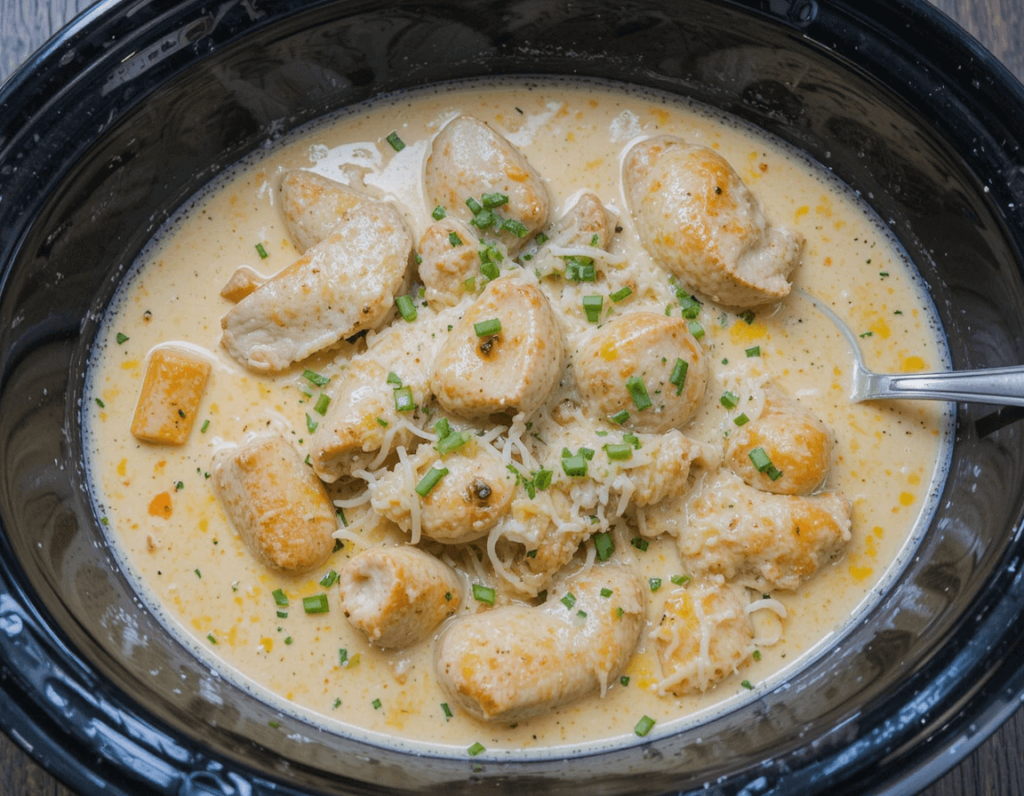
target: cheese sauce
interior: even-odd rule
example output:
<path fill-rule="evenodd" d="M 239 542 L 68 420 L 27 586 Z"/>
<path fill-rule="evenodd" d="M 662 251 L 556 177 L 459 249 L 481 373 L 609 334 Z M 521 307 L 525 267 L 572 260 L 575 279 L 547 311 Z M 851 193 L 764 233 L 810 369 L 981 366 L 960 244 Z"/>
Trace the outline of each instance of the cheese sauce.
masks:
<path fill-rule="evenodd" d="M 847 399 L 850 353 L 837 329 L 800 293 L 804 290 L 827 303 L 855 330 L 869 368 L 893 372 L 946 369 L 944 342 L 928 298 L 907 259 L 864 205 L 816 165 L 743 125 L 667 96 L 581 81 L 455 85 L 387 98 L 311 128 L 230 171 L 175 217 L 134 266 L 108 311 L 89 369 L 87 423 L 90 482 L 112 546 L 147 602 L 176 634 L 219 671 L 281 709 L 283 724 L 300 718 L 326 729 L 402 746 L 462 755 L 477 742 L 491 755 L 563 755 L 573 749 L 635 741 L 634 726 L 644 714 L 656 722 L 651 737 L 706 718 L 777 683 L 827 647 L 884 586 L 926 523 L 944 474 L 952 420 L 944 404 L 880 402 L 852 406 Z M 396 203 L 417 241 L 432 219 L 421 179 L 432 136 L 459 113 L 483 119 L 515 144 L 546 181 L 557 220 L 583 189 L 594 192 L 620 221 L 612 248 L 652 283 L 668 286 L 668 276 L 642 248 L 622 193 L 621 158 L 634 140 L 664 133 L 712 148 L 725 157 L 760 201 L 770 222 L 802 232 L 807 242 L 790 297 L 747 318 L 705 302 L 699 319 L 711 374 L 703 406 L 683 433 L 721 449 L 739 409 L 722 406 L 720 395 L 769 377 L 834 429 L 837 445 L 827 486 L 853 502 L 852 538 L 843 555 L 794 592 L 774 592 L 788 618 L 759 617 L 758 636 L 782 635 L 738 671 L 702 695 L 679 698 L 654 693 L 662 674 L 649 633 L 685 569 L 671 536 L 614 554 L 663 584 L 649 595 L 648 626 L 624 675 L 601 697 L 596 695 L 513 726 L 488 724 L 446 709 L 446 699 L 433 677 L 433 639 L 396 652 L 374 648 L 344 620 L 334 591 L 320 581 L 361 549 L 355 530 L 321 570 L 304 576 L 283 576 L 258 565 L 230 526 L 209 481 L 215 451 L 269 429 L 283 434 L 306 456 L 319 390 L 301 378 L 304 368 L 339 377 L 338 350 L 323 352 L 277 375 L 257 375 L 238 364 L 220 345 L 220 319 L 232 305 L 217 292 L 243 263 L 269 275 L 299 257 L 282 222 L 277 186 L 284 171 L 303 167 Z M 128 432 L 151 348 L 170 342 L 198 353 L 214 366 L 189 441 L 180 447 L 141 443 Z M 408 538 L 395 529 L 364 529 L 363 546 Z M 306 614 L 302 599 L 330 593 L 329 613 Z M 423 307 L 419 326 L 408 324 L 412 337 L 431 327 L 432 312 Z M 460 613 L 487 609 L 469 596 Z M 386 139 L 394 130 L 406 146 L 398 152 Z M 357 349 L 344 343 L 342 357 Z"/>

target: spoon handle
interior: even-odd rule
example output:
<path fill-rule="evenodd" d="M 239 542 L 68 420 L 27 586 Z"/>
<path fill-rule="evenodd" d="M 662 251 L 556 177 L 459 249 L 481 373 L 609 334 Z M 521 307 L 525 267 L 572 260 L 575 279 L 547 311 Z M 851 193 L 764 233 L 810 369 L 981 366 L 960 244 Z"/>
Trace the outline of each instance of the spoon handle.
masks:
<path fill-rule="evenodd" d="M 856 383 L 853 397 L 855 401 L 883 398 L 922 399 L 948 400 L 1003 405 L 1024 406 L 1024 366 L 939 373 L 887 374 L 862 373 Z"/>

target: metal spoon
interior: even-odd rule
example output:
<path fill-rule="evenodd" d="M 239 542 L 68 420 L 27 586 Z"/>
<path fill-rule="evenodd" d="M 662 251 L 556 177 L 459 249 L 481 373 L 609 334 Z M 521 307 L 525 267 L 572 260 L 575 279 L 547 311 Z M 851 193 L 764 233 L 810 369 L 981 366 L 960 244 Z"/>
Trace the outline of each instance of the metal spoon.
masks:
<path fill-rule="evenodd" d="M 846 338 L 854 355 L 854 364 L 851 376 L 850 400 L 854 402 L 889 398 L 905 400 L 912 399 L 947 400 L 1009 406 L 1024 406 L 1024 366 L 933 373 L 881 374 L 872 372 L 864 365 L 856 336 L 829 307 L 810 294 L 800 289 L 799 293 L 830 319 Z"/>

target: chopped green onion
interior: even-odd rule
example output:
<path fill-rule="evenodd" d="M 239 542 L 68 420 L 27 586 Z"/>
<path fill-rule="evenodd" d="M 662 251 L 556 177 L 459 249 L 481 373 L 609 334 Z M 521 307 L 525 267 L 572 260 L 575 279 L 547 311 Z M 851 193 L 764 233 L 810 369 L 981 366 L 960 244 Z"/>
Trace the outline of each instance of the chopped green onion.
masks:
<path fill-rule="evenodd" d="M 394 390 L 394 399 L 396 411 L 405 412 L 415 409 L 415 404 L 411 388 L 407 387 L 402 387 Z"/>
<path fill-rule="evenodd" d="M 314 371 L 307 369 L 303 372 L 302 377 L 316 386 L 321 387 L 325 386 L 326 384 L 330 382 L 330 377 L 325 376 Z"/>
<path fill-rule="evenodd" d="M 339 648 L 339 665 L 346 666 L 348 659 L 348 654 L 347 649 L 343 648 Z"/>
<path fill-rule="evenodd" d="M 651 592 L 657 592 L 661 587 L 662 583 L 662 579 L 653 577 L 649 579 L 649 584 Z"/>
<path fill-rule="evenodd" d="M 688 329 L 695 339 L 701 339 L 705 333 L 703 326 L 697 321 L 693 320 L 688 322 Z"/>
<path fill-rule="evenodd" d="M 402 380 L 398 375 L 393 372 L 389 372 L 386 381 L 389 384 L 395 385 L 397 387 L 402 387 Z"/>
<path fill-rule="evenodd" d="M 761 654 L 759 650 L 755 650 L 752 655 L 753 659 L 756 661 L 760 661 L 761 659 Z"/>
<path fill-rule="evenodd" d="M 307 429 L 310 434 L 315 432 L 318 426 L 318 422 L 312 419 L 308 412 L 305 416 L 306 418 Z"/>
<path fill-rule="evenodd" d="M 568 609 L 572 609 L 575 604 L 576 598 L 570 591 L 559 601 Z"/>
<path fill-rule="evenodd" d="M 463 287 L 464 291 L 471 293 L 476 291 L 476 276 L 467 278 L 463 282 Z"/>
<path fill-rule="evenodd" d="M 763 447 L 758 447 L 750 451 L 749 457 L 756 469 L 760 472 L 765 472 L 768 468 L 772 466 L 772 462 Z"/>
<path fill-rule="evenodd" d="M 635 449 L 640 449 L 641 445 L 640 441 L 637 435 L 626 433 L 628 434 L 623 434 L 623 442 L 631 445 Z"/>
<path fill-rule="evenodd" d="M 643 552 L 646 552 L 649 546 L 649 542 L 645 539 L 639 536 L 635 537 L 631 540 L 631 545 Z"/>
<path fill-rule="evenodd" d="M 98 406 L 102 409 L 105 408 L 105 404 L 100 398 L 96 398 L 95 401 Z M 203 430 L 205 433 L 205 425 L 208 425 L 208 420 L 204 426 Z"/>
<path fill-rule="evenodd" d="M 267 259 L 269 255 L 262 243 L 257 243 L 255 246 L 256 251 L 261 259 Z"/>
<path fill-rule="evenodd" d="M 473 584 L 472 590 L 474 599 L 478 601 L 491 605 L 494 605 L 495 601 L 495 589 L 493 588 L 477 584 Z"/>
<path fill-rule="evenodd" d="M 288 618 L 289 614 L 287 611 L 282 611 L 278 610 L 276 613 L 277 618 Z"/>
<path fill-rule="evenodd" d="M 207 634 L 207 638 L 212 644 L 216 644 L 218 643 L 212 632 Z"/>
<path fill-rule="evenodd" d="M 320 580 L 319 584 L 324 588 L 330 588 L 339 578 L 338 573 L 332 569 Z"/>
<path fill-rule="evenodd" d="M 482 337 L 494 335 L 500 333 L 502 328 L 500 319 L 496 318 L 492 318 L 478 323 L 474 323 L 474 330 L 477 336 Z"/>
<path fill-rule="evenodd" d="M 761 353 L 759 346 L 755 346 L 744 350 L 748 358 L 753 357 L 760 357 Z"/>
<path fill-rule="evenodd" d="M 578 453 L 582 456 L 589 461 L 593 459 L 595 452 L 594 450 L 587 447 L 580 447 Z"/>
<path fill-rule="evenodd" d="M 619 425 L 623 424 L 630 418 L 629 412 L 625 410 L 622 410 L 614 414 L 609 417 L 610 421 Z"/>
<path fill-rule="evenodd" d="M 328 395 L 321 393 L 314 407 L 314 411 L 324 416 L 330 404 L 331 400 Z"/>
<path fill-rule="evenodd" d="M 457 247 L 463 245 L 463 242 L 455 230 L 449 233 L 448 239 L 452 247 Z"/>
<path fill-rule="evenodd" d="M 620 679 L 620 684 L 627 687 L 630 681 L 630 677 L 628 676 L 621 676 Z"/>
<path fill-rule="evenodd" d="M 592 282 L 596 281 L 596 269 L 593 263 L 593 259 L 588 257 L 572 256 L 566 256 L 562 258 L 566 265 L 565 276 L 568 281 L 577 282 Z"/>
<path fill-rule="evenodd" d="M 673 575 L 670 579 L 673 584 L 678 585 L 683 585 L 689 582 L 690 578 L 689 576 L 677 574 L 678 575 Z"/>
<path fill-rule="evenodd" d="M 751 690 L 753 689 L 753 685 L 751 684 L 749 680 L 744 680 L 741 682 L 741 686 L 746 689 Z"/>
<path fill-rule="evenodd" d="M 677 295 L 682 311 L 682 317 L 691 320 L 696 319 L 700 313 L 701 309 L 701 305 L 699 301 L 691 295 L 683 294 Z"/>
<path fill-rule="evenodd" d="M 444 714 L 446 718 L 452 718 L 453 714 L 448 704 L 446 703 L 441 703 L 441 707 Z"/>
<path fill-rule="evenodd" d="M 609 459 L 613 461 L 622 461 L 631 459 L 633 455 L 633 447 L 628 444 L 606 444 L 604 448 Z"/>
<path fill-rule="evenodd" d="M 646 736 L 654 726 L 656 722 L 645 714 L 637 723 L 634 729 L 635 734 L 640 737 Z"/>
<path fill-rule="evenodd" d="M 548 241 L 549 237 L 543 233 L 539 233 L 535 239 L 538 245 L 542 245 Z"/>
<path fill-rule="evenodd" d="M 474 435 L 471 431 L 452 432 L 447 436 L 439 441 L 436 449 L 440 455 L 444 456 L 460 448 L 472 439 Z"/>
<path fill-rule="evenodd" d="M 446 218 L 446 212 L 443 206 L 439 205 L 434 208 L 431 215 L 436 220 L 440 220 Z"/>
<path fill-rule="evenodd" d="M 376 421 L 381 427 L 386 428 L 389 426 L 388 421 L 387 421 L 380 417 L 376 417 Z"/>
<path fill-rule="evenodd" d="M 597 532 L 593 537 L 598 561 L 605 561 L 609 559 L 614 550 L 614 542 L 609 532 Z M 602 596 L 609 596 L 603 594 L 604 590 L 602 590 Z"/>
<path fill-rule="evenodd" d="M 381 699 L 377 698 L 379 699 L 374 699 L 371 704 L 375 710 L 379 709 L 382 705 Z"/>
<path fill-rule="evenodd" d="M 739 402 L 739 396 L 730 391 L 727 391 L 721 395 L 720 401 L 721 405 L 729 409 L 735 408 Z"/>
<path fill-rule="evenodd" d="M 118 344 L 122 344 L 128 341 L 130 338 L 119 331 L 116 336 L 116 340 Z"/>
<path fill-rule="evenodd" d="M 210 423 L 210 419 L 205 419 L 200 429 L 200 433 L 206 433 Z"/>
<path fill-rule="evenodd" d="M 749 325 L 752 325 L 756 317 L 754 311 L 748 310 L 740 313 L 738 317 L 744 321 Z"/>
<path fill-rule="evenodd" d="M 479 755 L 486 751 L 486 749 L 480 742 L 476 742 L 469 747 L 468 747 L 467 751 L 470 756 L 474 757 Z"/>
<path fill-rule="evenodd" d="M 451 430 L 449 422 L 447 418 L 442 418 L 434 427 L 434 431 L 440 440 L 442 440 L 450 434 Z"/>
<path fill-rule="evenodd" d="M 447 468 L 443 468 L 439 469 L 433 466 L 419 482 L 415 488 L 416 493 L 425 498 L 436 486 L 445 475 L 449 472 Z"/>
<path fill-rule="evenodd" d="M 500 228 L 501 218 L 490 210 L 486 209 L 482 209 L 476 213 L 470 223 L 480 229 L 488 229 L 496 225 Z"/>
<path fill-rule="evenodd" d="M 620 302 L 632 294 L 632 290 L 629 286 L 625 286 L 610 294 L 609 298 L 616 303 Z"/>
<path fill-rule="evenodd" d="M 600 591 L 600 596 L 604 598 L 609 598 L 614 594 L 613 590 L 606 587 L 603 587 Z"/>
<path fill-rule="evenodd" d="M 630 395 L 638 411 L 641 411 L 652 406 L 652 402 L 648 394 L 646 387 L 642 378 L 637 376 L 630 376 L 626 382 L 626 388 Z"/>
<path fill-rule="evenodd" d="M 677 387 L 676 395 L 680 395 L 684 387 L 688 369 L 688 363 L 681 358 L 677 358 L 669 379 L 670 383 Z"/>
<path fill-rule="evenodd" d="M 586 477 L 588 470 L 587 460 L 581 455 L 578 454 L 574 456 L 566 457 L 561 458 L 562 467 L 566 475 L 572 477 Z"/>
<path fill-rule="evenodd" d="M 744 413 L 742 413 L 732 420 L 737 427 L 742 426 L 749 422 L 749 417 Z"/>
<path fill-rule="evenodd" d="M 479 213 L 484 209 L 477 200 L 472 197 L 468 197 L 465 202 L 466 205 L 474 215 Z"/>
<path fill-rule="evenodd" d="M 307 614 L 329 613 L 329 601 L 326 594 L 319 594 L 303 598 L 303 608 Z"/>
<path fill-rule="evenodd" d="M 509 196 L 496 192 L 494 193 L 484 193 L 481 198 L 484 208 L 489 209 L 493 209 L 508 203 L 509 201 Z"/>
<path fill-rule="evenodd" d="M 582 298 L 583 307 L 587 318 L 589 322 L 594 323 L 599 322 L 603 303 L 603 297 L 599 295 L 587 295 Z"/>
<path fill-rule="evenodd" d="M 408 296 L 402 295 L 395 299 L 399 311 L 404 320 L 411 322 L 417 319 L 417 311 L 412 299 Z"/>
<path fill-rule="evenodd" d="M 272 594 L 276 605 L 283 606 L 288 606 L 289 602 L 287 597 L 283 590 L 279 588 L 273 591 Z"/>
<path fill-rule="evenodd" d="M 396 152 L 400 152 L 406 146 L 398 135 L 396 131 L 392 131 L 386 138 L 388 142 Z"/>
<path fill-rule="evenodd" d="M 483 261 L 480 267 L 481 272 L 487 279 L 492 281 L 496 279 L 500 276 L 500 271 L 497 265 L 492 261 Z"/>
<path fill-rule="evenodd" d="M 521 222 L 515 219 L 506 219 L 502 221 L 500 229 L 502 231 L 508 231 L 519 238 L 524 238 L 528 233 L 527 227 Z"/>

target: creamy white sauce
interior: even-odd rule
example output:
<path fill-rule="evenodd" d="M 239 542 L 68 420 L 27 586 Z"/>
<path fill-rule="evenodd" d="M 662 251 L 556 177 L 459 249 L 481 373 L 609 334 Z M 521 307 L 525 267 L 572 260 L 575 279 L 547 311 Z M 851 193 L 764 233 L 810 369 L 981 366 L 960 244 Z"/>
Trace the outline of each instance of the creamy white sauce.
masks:
<path fill-rule="evenodd" d="M 412 749 L 462 754 L 478 741 L 490 756 L 564 756 L 568 751 L 637 741 L 632 728 L 643 714 L 656 720 L 650 738 L 702 720 L 777 684 L 829 646 L 880 592 L 911 550 L 944 477 L 952 420 L 943 404 L 848 403 L 849 354 L 839 332 L 798 293 L 803 289 L 833 306 L 860 337 L 867 366 L 879 371 L 943 370 L 948 362 L 935 314 L 914 270 L 875 217 L 819 166 L 742 125 L 666 96 L 581 82 L 453 86 L 381 100 L 306 131 L 222 177 L 171 221 L 126 277 L 106 316 L 89 368 L 86 419 L 92 493 L 113 547 L 147 604 L 212 668 L 280 708 L 286 729 L 299 718 L 326 729 Z M 298 258 L 276 207 L 280 174 L 299 167 L 364 187 L 400 207 L 416 241 L 432 220 L 421 177 L 431 139 L 448 120 L 463 112 L 486 121 L 519 147 L 549 186 L 556 220 L 584 189 L 594 192 L 621 220 L 613 250 L 668 282 L 641 247 L 621 189 L 621 157 L 634 139 L 664 133 L 713 148 L 727 159 L 759 199 L 770 222 L 802 232 L 807 244 L 788 300 L 759 312 L 753 325 L 706 303 L 701 319 L 711 376 L 703 406 L 684 433 L 720 446 L 733 417 L 717 400 L 724 391 L 768 375 L 835 430 L 837 455 L 827 486 L 854 501 L 853 538 L 843 556 L 794 593 L 775 592 L 787 613 L 778 643 L 703 695 L 681 698 L 656 696 L 660 667 L 646 631 L 627 671 L 630 684 L 613 683 L 605 698 L 589 698 L 512 727 L 443 714 L 444 697 L 432 675 L 432 640 L 400 652 L 375 649 L 343 619 L 333 595 L 329 614 L 305 615 L 301 598 L 324 592 L 318 582 L 329 569 L 340 569 L 357 548 L 347 543 L 321 571 L 298 577 L 279 576 L 257 565 L 229 525 L 207 477 L 214 452 L 257 431 L 278 430 L 305 455 L 311 402 L 300 390 L 302 368 L 338 374 L 337 351 L 323 352 L 278 375 L 260 376 L 245 370 L 220 347 L 220 319 L 231 306 L 217 292 L 240 264 L 271 275 Z M 214 366 L 190 441 L 181 448 L 140 443 L 128 431 L 149 350 L 167 342 L 189 346 Z M 647 552 L 619 551 L 648 577 L 662 578 L 665 587 L 650 595 L 648 623 L 656 624 L 673 575 L 683 571 L 674 541 L 653 540 Z M 385 139 L 396 130 L 407 146 L 397 154 Z M 275 606 L 274 590 L 288 594 L 289 607 Z M 766 619 L 763 634 L 778 633 L 778 624 Z M 262 243 L 269 257 L 261 261 L 254 244 Z M 350 665 L 339 665 L 339 649 L 345 649 Z M 757 344 L 761 357 L 745 356 Z"/>

